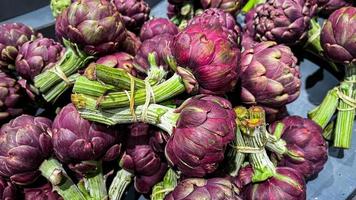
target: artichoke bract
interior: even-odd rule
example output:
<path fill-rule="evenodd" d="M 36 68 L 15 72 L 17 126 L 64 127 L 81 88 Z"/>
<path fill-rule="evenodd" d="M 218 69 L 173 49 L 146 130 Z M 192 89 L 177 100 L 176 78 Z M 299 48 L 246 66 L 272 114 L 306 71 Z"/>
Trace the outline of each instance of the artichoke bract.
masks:
<path fill-rule="evenodd" d="M 100 58 L 94 63 L 99 64 L 115 68 L 123 69 L 129 73 L 134 76 L 136 76 L 137 73 L 134 67 L 133 61 L 134 63 L 134 57 L 126 53 L 122 52 L 118 52 L 110 55 L 104 56 Z"/>
<path fill-rule="evenodd" d="M 297 171 L 291 168 L 285 167 L 276 167 L 276 172 L 274 176 L 262 182 L 251 183 L 247 185 L 243 188 L 242 195 L 243 193 L 243 199 L 250 200 L 265 200 L 277 199 L 300 200 L 306 200 L 306 187 L 304 179 L 302 175 Z M 250 170 L 251 172 L 254 170 Z M 245 170 L 242 171 L 246 172 Z"/>
<path fill-rule="evenodd" d="M 51 0 L 50 2 L 50 6 L 52 13 L 53 16 L 56 17 L 61 13 L 67 8 L 69 7 L 71 3 L 75 1 L 76 0 Z"/>
<path fill-rule="evenodd" d="M 268 0 L 266 3 L 258 5 L 257 7 L 249 12 L 253 12 L 253 18 L 247 18 L 246 25 L 255 40 L 260 41 L 275 41 L 278 43 L 288 44 L 293 45 L 301 42 L 306 38 L 310 23 L 311 18 L 315 15 L 317 6 L 315 0 Z"/>
<path fill-rule="evenodd" d="M 25 188 L 24 191 L 24 200 L 63 200 L 63 199 L 57 192 L 53 191 L 52 185 L 49 183 L 47 183 L 39 187 L 33 188 Z"/>
<path fill-rule="evenodd" d="M 158 35 L 166 34 L 175 35 L 178 33 L 178 29 L 176 25 L 169 20 L 165 18 L 155 18 L 146 22 L 142 27 L 140 33 L 140 37 L 141 41 L 144 41 L 152 38 Z"/>
<path fill-rule="evenodd" d="M 272 111 L 278 109 L 295 100 L 299 96 L 301 83 L 300 78 L 299 68 L 297 65 L 297 59 L 293 54 L 290 48 L 284 45 L 278 45 L 274 42 L 263 42 L 254 46 L 254 47 L 243 52 L 240 66 L 241 92 L 240 98 L 242 103 L 250 105 L 259 105 L 265 108 L 268 115 Z"/>
<path fill-rule="evenodd" d="M 229 101 L 219 97 L 202 95 L 203 96 L 196 96 L 186 101 L 178 110 L 180 114 L 176 127 L 166 146 L 165 150 L 167 159 L 171 165 L 176 167 L 185 175 L 189 177 L 202 177 L 215 171 L 223 160 L 226 147 L 234 138 L 236 129 L 235 114 Z"/>
<path fill-rule="evenodd" d="M 41 117 L 35 117 L 27 115 L 22 115 L 3 125 L 0 130 L 0 140 L 4 142 L 0 142 L 0 175 L 9 179 L 16 184 L 25 185 L 34 182 L 41 173 L 38 169 L 44 160 L 49 157 L 52 151 L 52 142 L 49 133 L 52 123 L 49 119 Z"/>
<path fill-rule="evenodd" d="M 98 54 L 106 54 L 115 51 L 125 39 L 126 35 L 126 29 L 119 12 L 116 9 L 109 1 L 103 0 L 82 0 L 73 3 L 57 17 L 55 28 L 57 37 L 60 39 L 65 39 L 77 44 L 80 47 L 87 53 L 91 55 Z"/>
<path fill-rule="evenodd" d="M 234 184 L 227 179 L 221 178 L 201 179 L 203 178 L 190 178 L 180 181 L 174 190 L 165 197 L 165 200 L 178 200 L 193 199 L 216 200 L 242 200 L 238 193 L 239 191 Z"/>
<path fill-rule="evenodd" d="M 84 174 L 91 170 L 94 166 L 89 163 L 85 162 L 86 161 L 102 159 L 104 161 L 111 161 L 118 157 L 121 147 L 118 143 L 118 131 L 113 128 L 109 128 L 102 125 L 93 123 L 81 118 L 77 110 L 72 104 L 68 104 L 67 106 L 63 107 L 54 120 L 52 128 L 52 139 L 54 152 L 59 160 L 67 164 L 74 171 L 80 174 Z"/>
<path fill-rule="evenodd" d="M 120 13 L 125 24 L 125 27 L 129 30 L 135 31 L 140 30 L 141 27 L 144 23 L 146 21 L 149 19 L 150 9 L 149 5 L 143 0 L 114 0 L 113 2 L 117 9 Z"/>
<path fill-rule="evenodd" d="M 332 13 L 324 25 L 321 32 L 321 44 L 323 48 L 326 55 L 334 61 L 340 63 L 348 64 L 356 62 L 356 47 L 355 43 L 356 31 L 356 7 L 344 7 Z"/>
<path fill-rule="evenodd" d="M 246 0 L 200 0 L 201 4 L 204 9 L 214 8 L 218 8 L 222 9 L 225 12 L 229 13 L 233 15 L 237 14 L 243 5 L 245 4 Z"/>
<path fill-rule="evenodd" d="M 346 0 L 317 0 L 318 5 L 322 13 L 330 14 L 331 13 L 334 11 L 343 7 L 352 6 L 352 1 Z"/>
<path fill-rule="evenodd" d="M 128 31 L 127 32 L 126 39 L 123 41 L 120 47 L 121 50 L 130 54 L 134 56 L 136 55 L 142 43 L 139 37 L 132 32 Z"/>
<path fill-rule="evenodd" d="M 36 34 L 32 28 L 25 25 L 21 23 L 6 23 L 0 25 L 0 67 L 3 67 L 8 65 L 9 64 L 14 64 L 14 62 L 18 53 L 18 50 L 21 45 L 28 41 L 30 41 L 36 38 L 41 36 L 40 34 Z"/>
<path fill-rule="evenodd" d="M 161 157 L 153 148 L 149 143 L 151 136 L 149 132 L 150 125 L 142 123 L 137 123 L 130 126 L 131 131 L 127 138 L 126 151 L 121 160 L 120 161 L 120 165 L 126 170 L 131 172 L 135 175 L 134 184 L 136 191 L 143 193 L 149 193 L 154 185 L 160 181 L 163 177 L 167 169 L 167 164 Z M 166 141 L 162 141 L 163 143 L 159 145 L 164 147 Z"/>
<path fill-rule="evenodd" d="M 196 16 L 192 19 L 189 22 L 188 26 L 192 24 L 199 24 L 201 23 L 212 26 L 221 26 L 227 29 L 235 41 L 238 43 L 240 42 L 241 33 L 241 29 L 239 25 L 237 23 L 235 19 L 231 14 L 227 13 L 220 9 L 214 8 L 213 8 L 205 10 L 202 14 Z"/>
<path fill-rule="evenodd" d="M 305 178 L 309 178 L 314 175 L 321 171 L 328 158 L 327 153 L 327 146 L 325 141 L 322 136 L 322 128 L 317 124 L 314 121 L 297 116 L 289 116 L 280 121 L 273 123 L 269 128 L 271 133 L 274 133 L 275 136 L 285 141 L 286 145 L 287 151 L 281 158 L 280 162 L 278 163 L 280 166 L 284 166 L 292 168 L 300 172 Z M 275 131 L 278 123 L 283 123 L 283 128 L 280 133 L 276 133 Z"/>
<path fill-rule="evenodd" d="M 3 122 L 3 121 L 21 114 L 23 110 L 20 106 L 21 93 L 20 88 L 21 88 L 17 81 L 9 76 L 5 73 L 0 70 L 0 121 Z"/>
<path fill-rule="evenodd" d="M 18 55 L 16 59 L 16 70 L 21 77 L 28 80 L 33 81 L 34 77 L 46 70 L 53 68 L 57 62 L 61 59 L 65 52 L 65 48 L 60 44 L 51 39 L 45 38 L 41 38 L 31 41 L 25 43 L 20 47 Z"/>
<path fill-rule="evenodd" d="M 18 196 L 16 188 L 11 182 L 6 180 L 2 177 L 0 177 L 0 198 L 6 200 L 13 200 L 18 199 Z"/>
<path fill-rule="evenodd" d="M 179 66 L 189 68 L 199 81 L 200 93 L 218 94 L 220 95 L 232 90 L 234 88 L 238 78 L 238 64 L 240 60 L 240 50 L 234 40 L 229 36 L 229 32 L 218 26 L 209 26 L 201 23 L 192 25 L 191 25 L 174 37 L 171 47 L 172 51 L 172 54 L 176 60 Z"/>
<path fill-rule="evenodd" d="M 158 35 L 150 39 L 144 41 L 138 51 L 136 55 L 134 60 L 135 64 L 135 69 L 142 74 L 147 74 L 150 67 L 150 64 L 148 60 L 149 53 L 153 53 L 154 55 L 157 66 L 163 66 L 166 71 L 169 71 L 168 64 L 168 60 L 167 60 L 171 55 L 171 49 L 170 45 L 173 39 L 173 36 L 169 34 L 161 34 L 163 35 Z"/>

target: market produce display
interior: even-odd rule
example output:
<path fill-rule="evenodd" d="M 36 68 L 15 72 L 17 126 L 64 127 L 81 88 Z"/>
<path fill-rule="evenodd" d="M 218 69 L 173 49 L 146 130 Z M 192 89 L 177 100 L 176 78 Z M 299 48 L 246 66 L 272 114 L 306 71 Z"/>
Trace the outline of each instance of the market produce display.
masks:
<path fill-rule="evenodd" d="M 344 149 L 354 148 L 351 143 L 356 107 L 356 9 L 349 0 L 168 0 L 167 19 L 150 16 L 151 7 L 143 0 L 52 0 L 50 5 L 56 21 L 55 26 L 56 38 L 47 38 L 22 23 L 7 23 L 0 25 L 0 199 L 53 200 L 115 200 L 124 199 L 131 184 L 137 194 L 153 200 L 180 200 L 189 199 L 222 200 L 306 200 L 308 191 L 307 182 L 318 177 L 328 159 L 328 146 Z M 340 84 L 328 91 L 322 103 L 308 113 L 308 118 L 289 116 L 286 106 L 296 100 L 301 92 L 300 60 L 307 54 L 326 63 L 324 67 L 340 79 Z"/>

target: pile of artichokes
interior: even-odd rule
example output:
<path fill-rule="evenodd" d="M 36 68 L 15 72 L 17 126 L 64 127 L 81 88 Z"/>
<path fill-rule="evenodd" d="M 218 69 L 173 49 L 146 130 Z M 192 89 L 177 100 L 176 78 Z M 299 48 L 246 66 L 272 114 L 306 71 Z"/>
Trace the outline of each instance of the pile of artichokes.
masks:
<path fill-rule="evenodd" d="M 56 39 L 46 37 L 21 23 L 0 24 L 0 199 L 53 200 L 116 200 L 125 198 L 132 182 L 136 193 L 153 200 L 176 200 L 191 199 L 222 200 L 306 200 L 306 182 L 315 177 L 323 168 L 328 158 L 328 143 L 338 148 L 351 148 L 351 140 L 356 104 L 356 8 L 347 0 L 168 0 L 167 19 L 150 16 L 151 7 L 143 0 L 51 0 L 51 9 L 56 20 L 55 27 Z M 301 75 L 299 67 L 300 49 L 324 60 L 330 65 L 325 67 L 341 78 L 339 85 L 329 91 L 321 104 L 307 114 L 309 118 L 288 115 L 287 106 L 299 97 L 301 88 Z M 322 25 L 317 22 L 320 17 L 326 19 Z"/>

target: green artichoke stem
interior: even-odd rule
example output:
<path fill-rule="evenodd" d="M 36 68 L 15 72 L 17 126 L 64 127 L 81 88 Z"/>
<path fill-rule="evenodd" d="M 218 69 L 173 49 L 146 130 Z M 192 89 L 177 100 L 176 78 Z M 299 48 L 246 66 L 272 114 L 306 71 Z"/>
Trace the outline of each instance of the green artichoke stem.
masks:
<path fill-rule="evenodd" d="M 320 105 L 308 113 L 308 118 L 312 120 L 318 124 L 324 129 L 327 125 L 335 113 L 337 109 L 339 102 L 338 88 L 333 88 L 331 91 L 330 89 Z"/>
<path fill-rule="evenodd" d="M 63 81 L 56 85 L 48 91 L 43 93 L 42 94 L 43 98 L 48 102 L 54 103 L 55 102 L 56 102 L 59 97 L 68 89 L 73 86 L 76 81 L 77 78 L 81 76 L 77 73 L 74 74 L 68 77 L 69 83 L 67 83 Z"/>
<path fill-rule="evenodd" d="M 110 92 L 103 96 L 99 97 L 93 97 L 87 95 L 94 94 L 98 94 L 105 91 L 108 87 L 93 87 L 89 80 L 85 80 L 85 78 L 80 78 L 78 82 L 76 82 L 73 92 L 77 94 L 72 94 L 72 101 L 77 107 L 95 110 L 96 108 L 103 109 L 111 109 L 123 107 L 126 107 L 130 105 L 130 99 L 129 95 L 132 91 L 122 92 Z M 172 77 L 160 84 L 151 87 L 151 98 L 150 102 L 154 102 L 158 103 L 172 98 L 173 97 L 183 93 L 186 89 L 186 87 L 181 76 L 175 73 Z M 146 101 L 146 96 L 147 90 L 145 88 L 134 91 L 134 105 L 143 105 Z"/>
<path fill-rule="evenodd" d="M 119 90 L 115 87 L 111 85 L 107 84 L 104 84 L 100 82 L 90 80 L 84 76 L 79 76 L 76 80 L 73 88 L 73 92 L 76 93 L 88 95 L 94 97 L 99 97 L 104 95 L 110 92 L 118 92 Z"/>
<path fill-rule="evenodd" d="M 355 117 L 356 101 L 356 64 L 349 64 L 351 65 L 345 66 L 346 70 L 346 76 L 344 81 L 340 85 L 340 94 L 339 92 L 340 99 L 338 109 L 338 113 L 336 121 L 334 140 L 334 146 L 339 148 L 343 148 L 347 149 L 351 147 L 351 142 L 353 126 Z"/>
<path fill-rule="evenodd" d="M 62 166 L 57 160 L 53 158 L 49 158 L 43 162 L 39 168 L 39 169 L 44 177 L 52 184 L 54 190 L 58 192 L 63 198 L 65 200 L 85 200 L 87 199 L 73 182 L 69 176 L 67 174 Z"/>
<path fill-rule="evenodd" d="M 178 176 L 175 172 L 175 171 L 170 168 L 169 168 L 166 173 L 162 181 L 153 186 L 151 197 L 151 200 L 164 200 L 165 196 L 170 192 L 174 190 L 174 189 L 177 185 L 178 181 Z"/>
<path fill-rule="evenodd" d="M 259 4 L 264 3 L 267 1 L 265 0 L 250 0 L 243 6 L 242 10 L 245 14 L 246 13 L 255 7 Z"/>
<path fill-rule="evenodd" d="M 129 107 L 106 110 L 102 110 L 78 109 L 80 116 L 87 120 L 97 122 L 108 125 L 125 124 L 137 122 L 144 122 L 158 127 L 170 134 L 172 134 L 174 126 L 175 127 L 179 117 L 179 113 L 175 113 L 175 109 L 169 107 L 156 104 L 150 104 L 146 109 L 144 105 L 135 107 L 133 114 Z"/>
<path fill-rule="evenodd" d="M 102 170 L 102 165 L 101 161 L 89 161 L 95 163 L 96 167 L 97 166 L 96 170 L 85 174 L 84 179 L 84 184 L 87 189 L 88 190 L 92 200 L 104 200 L 108 198 L 108 193 L 107 193 L 105 181 Z"/>
<path fill-rule="evenodd" d="M 123 169 L 122 169 L 118 171 L 110 186 L 109 191 L 109 199 L 118 200 L 120 200 L 124 193 L 128 185 L 131 183 L 134 176 L 133 174 Z"/>
<path fill-rule="evenodd" d="M 239 170 L 241 167 L 245 159 L 246 155 L 245 153 L 239 152 L 239 150 L 237 149 L 245 147 L 245 143 L 240 130 L 238 127 L 236 130 L 235 139 L 232 143 L 232 147 L 233 145 L 231 152 L 232 155 L 227 157 L 234 159 L 232 163 L 230 160 L 229 164 L 231 164 L 231 170 L 229 173 L 231 176 L 236 177 L 238 174 Z"/>
<path fill-rule="evenodd" d="M 332 141 L 333 137 L 334 130 L 335 126 L 335 120 L 333 120 L 324 128 L 323 133 L 323 135 L 324 139 L 328 141 Z"/>
<path fill-rule="evenodd" d="M 45 71 L 34 78 L 34 83 L 35 87 L 39 89 L 41 93 L 46 93 L 54 87 L 61 82 L 66 81 L 59 76 L 57 72 L 62 73 L 67 77 L 75 73 L 80 69 L 84 67 L 93 57 L 88 56 L 79 50 L 78 47 L 65 40 L 64 39 L 64 43 L 67 49 L 65 53 L 61 59 L 56 63 L 56 66 L 51 69 Z"/>

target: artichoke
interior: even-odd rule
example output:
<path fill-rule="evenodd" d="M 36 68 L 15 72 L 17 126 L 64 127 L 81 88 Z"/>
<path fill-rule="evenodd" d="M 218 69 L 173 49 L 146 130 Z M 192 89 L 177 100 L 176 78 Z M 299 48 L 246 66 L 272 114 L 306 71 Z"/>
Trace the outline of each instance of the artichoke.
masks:
<path fill-rule="evenodd" d="M 122 52 L 118 52 L 110 55 L 104 56 L 100 58 L 96 61 L 96 64 L 100 64 L 111 67 L 116 68 L 123 69 L 129 73 L 134 76 L 136 76 L 137 73 L 135 69 L 133 64 L 134 60 L 134 58 L 130 55 L 126 53 Z"/>
<path fill-rule="evenodd" d="M 356 47 L 355 43 L 356 33 L 356 7 L 344 7 L 332 13 L 324 25 L 321 32 L 321 43 L 325 54 L 334 61 L 336 62 L 348 64 L 356 62 Z"/>
<path fill-rule="evenodd" d="M 317 0 L 317 3 L 321 11 L 324 13 L 330 14 L 331 13 L 334 11 L 343 7 L 352 6 L 352 0 Z"/>
<path fill-rule="evenodd" d="M 274 114 L 273 110 L 277 110 L 296 99 L 300 93 L 300 85 L 301 87 L 299 69 L 297 65 L 297 59 L 293 54 L 290 48 L 284 45 L 278 45 L 274 42 L 263 42 L 254 46 L 254 47 L 243 52 L 240 66 L 241 66 L 240 72 L 241 84 L 241 94 L 240 96 L 242 103 L 250 105 L 260 105 L 266 109 L 267 114 Z"/>
<path fill-rule="evenodd" d="M 171 55 L 171 51 L 170 44 L 173 40 L 173 36 L 169 34 L 165 34 L 161 35 L 158 35 L 150 39 L 144 41 L 138 51 L 136 55 L 134 60 L 135 66 L 138 71 L 143 74 L 147 74 L 150 67 L 149 61 L 148 60 L 148 56 L 150 53 L 154 53 L 155 60 L 158 66 L 163 66 L 165 70 L 169 71 L 168 64 L 168 59 Z"/>
<path fill-rule="evenodd" d="M 193 199 L 216 200 L 242 200 L 238 193 L 239 191 L 234 184 L 227 179 L 221 178 L 201 179 L 203 178 L 190 178 L 182 181 L 178 183 L 174 190 L 166 196 L 165 200 L 178 200 Z"/>
<path fill-rule="evenodd" d="M 274 122 L 269 128 L 271 133 L 273 133 L 278 137 L 285 141 L 287 150 L 282 156 L 281 160 L 278 164 L 281 166 L 289 167 L 294 169 L 301 173 L 305 178 L 309 178 L 314 175 L 320 172 L 327 160 L 327 146 L 322 136 L 323 131 L 321 127 L 314 122 L 314 121 L 297 116 L 291 116 L 285 118 L 279 122 Z M 282 130 L 278 133 L 275 132 L 278 123 L 282 123 L 284 125 Z"/>
<path fill-rule="evenodd" d="M 18 55 L 16 59 L 16 70 L 21 77 L 28 80 L 33 80 L 35 76 L 36 76 L 46 70 L 53 68 L 60 59 L 61 59 L 65 52 L 65 48 L 60 44 L 51 39 L 45 38 L 40 38 L 35 40 L 31 41 L 25 43 L 20 47 Z"/>
<path fill-rule="evenodd" d="M 169 20 L 165 18 L 155 18 L 146 22 L 142 27 L 140 33 L 140 37 L 141 41 L 144 41 L 152 38 L 158 35 L 166 34 L 175 35 L 178 33 L 178 29 L 176 25 Z"/>
<path fill-rule="evenodd" d="M 24 200 L 63 200 L 63 199 L 57 192 L 53 191 L 52 187 L 50 183 L 48 183 L 36 188 L 25 188 L 24 191 Z"/>
<path fill-rule="evenodd" d="M 77 44 L 80 47 L 86 52 L 91 55 L 98 54 L 106 54 L 115 51 L 126 38 L 126 30 L 120 14 L 110 2 L 105 0 L 82 0 L 73 3 L 57 17 L 55 26 L 56 34 L 59 39 L 65 39 Z"/>
<path fill-rule="evenodd" d="M 40 34 L 36 34 L 32 28 L 25 25 L 21 23 L 6 23 L 0 25 L 0 67 L 2 67 L 6 66 L 10 64 L 14 64 L 14 62 L 18 53 L 18 50 L 21 45 L 28 41 L 30 41 L 36 38 L 37 37 L 41 37 L 41 35 Z"/>
<path fill-rule="evenodd" d="M 254 10 L 249 11 L 253 17 L 245 19 L 246 21 L 247 28 L 252 35 L 253 38 L 258 41 L 275 41 L 279 43 L 294 45 L 302 41 L 306 38 L 310 23 L 311 18 L 315 15 L 317 6 L 315 0 L 268 0 L 266 3 L 258 5 Z"/>
<path fill-rule="evenodd" d="M 84 174 L 92 170 L 97 167 L 86 161 L 102 159 L 104 161 L 111 161 L 118 157 L 121 147 L 118 143 L 118 132 L 116 129 L 107 127 L 99 124 L 92 123 L 80 117 L 79 113 L 72 104 L 68 104 L 67 106 L 63 107 L 54 120 L 52 128 L 52 139 L 54 152 L 59 160 L 67 164 L 71 169 L 79 174 Z"/>
<path fill-rule="evenodd" d="M 238 12 L 246 2 L 246 0 L 200 0 L 201 4 L 204 9 L 214 8 L 218 8 L 223 10 L 225 12 L 229 13 L 233 15 L 237 14 Z"/>
<path fill-rule="evenodd" d="M 70 6 L 71 3 L 75 1 L 76 0 L 51 0 L 50 2 L 50 6 L 52 13 L 53 16 L 56 17 L 66 9 Z"/>
<path fill-rule="evenodd" d="M 276 171 L 274 176 L 265 181 L 261 182 L 251 183 L 245 186 L 242 191 L 244 199 L 249 200 L 269 200 L 273 199 L 294 200 L 306 200 L 306 187 L 304 179 L 302 175 L 297 171 L 291 168 L 285 167 L 276 167 Z M 246 172 L 245 170 L 242 171 Z"/>
<path fill-rule="evenodd" d="M 182 173 L 184 175 L 190 177 L 202 177 L 215 171 L 220 163 L 224 158 L 225 147 L 234 139 L 236 129 L 235 114 L 231 106 L 230 102 L 222 98 L 213 96 L 202 95 L 200 96 L 196 96 L 186 101 L 177 111 L 180 115 L 175 128 L 173 134 L 169 139 L 165 150 L 167 159 L 172 166 L 176 166 Z"/>
<path fill-rule="evenodd" d="M 149 193 L 154 185 L 160 181 L 164 176 L 167 169 L 167 163 L 165 163 L 157 152 L 155 152 L 153 148 L 149 143 L 151 136 L 149 132 L 149 124 L 137 123 L 139 124 L 132 124 L 130 128 L 131 129 L 130 133 L 127 138 L 126 152 L 120 162 L 121 166 L 126 170 L 131 172 L 135 174 L 134 185 L 137 192 L 144 193 Z M 166 141 L 162 140 L 160 146 L 164 146 Z"/>
<path fill-rule="evenodd" d="M 15 79 L 12 78 L 5 73 L 0 70 L 0 122 L 2 122 L 10 117 L 14 117 L 22 113 L 24 109 L 20 108 L 19 109 L 21 95 L 20 90 L 20 86 Z"/>
<path fill-rule="evenodd" d="M 35 117 L 27 115 L 22 115 L 3 125 L 0 130 L 0 140 L 4 142 L 0 142 L 0 175 L 9 179 L 14 183 L 22 185 L 28 184 L 34 182 L 41 173 L 38 171 L 39 167 L 45 159 L 49 157 L 52 151 L 52 144 L 50 135 L 48 134 L 50 130 L 52 123 L 49 119 L 41 117 Z"/>
<path fill-rule="evenodd" d="M 179 66 L 186 67 L 190 69 L 199 82 L 200 89 L 200 93 L 223 94 L 233 89 L 237 81 L 237 77 L 238 63 L 240 59 L 240 50 L 235 41 L 233 41 L 226 30 L 218 26 L 211 26 L 203 24 L 195 24 L 189 26 L 183 31 L 174 37 L 171 47 L 173 56 L 174 56 Z"/>
<path fill-rule="evenodd" d="M 123 41 L 120 47 L 121 50 L 128 53 L 132 55 L 136 55 L 139 49 L 142 44 L 142 43 L 139 37 L 134 34 L 133 32 L 127 31 L 127 36 L 125 40 L 126 41 Z"/>
<path fill-rule="evenodd" d="M 217 26 L 221 26 L 227 29 L 234 40 L 238 43 L 240 42 L 241 33 L 241 29 L 239 25 L 237 23 L 235 19 L 231 14 L 227 13 L 220 9 L 212 8 L 206 10 L 201 14 L 196 16 L 191 20 L 189 22 L 188 26 L 192 24 L 197 24 L 202 23 L 208 25 Z"/>
<path fill-rule="evenodd" d="M 0 198 L 3 200 L 13 200 L 18 199 L 18 196 L 15 185 L 14 185 L 9 181 L 6 180 L 2 177 L 0 177 Z"/>
<path fill-rule="evenodd" d="M 146 21 L 149 19 L 150 9 L 149 5 L 143 0 L 113 0 L 113 2 L 120 13 L 127 29 L 133 31 L 140 30 L 141 27 L 144 23 Z"/>

